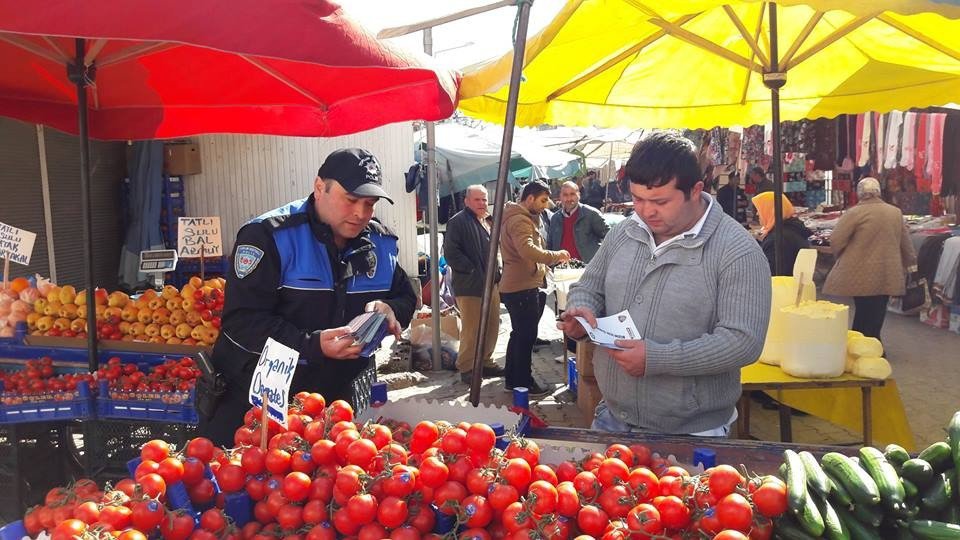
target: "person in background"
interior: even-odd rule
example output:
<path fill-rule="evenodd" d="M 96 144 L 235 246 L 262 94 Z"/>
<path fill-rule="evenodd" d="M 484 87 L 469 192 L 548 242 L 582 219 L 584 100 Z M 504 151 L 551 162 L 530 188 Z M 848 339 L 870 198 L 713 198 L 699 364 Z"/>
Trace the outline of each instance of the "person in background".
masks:
<path fill-rule="evenodd" d="M 659 131 L 637 142 L 626 165 L 636 214 L 613 227 L 578 283 L 572 285 L 558 328 L 578 340 L 587 334 L 575 317 L 582 317 L 595 328 L 596 318 L 628 311 L 643 338 L 615 341 L 620 350 L 597 347 L 593 359 L 595 375 L 603 397 L 595 412 L 592 429 L 616 432 L 647 430 L 662 433 L 724 437 L 737 417 L 736 406 L 741 394 L 740 368 L 754 362 L 761 353 L 769 320 L 771 298 L 770 275 L 767 262 L 757 242 L 705 193 L 693 143 L 677 134 Z"/>
<path fill-rule="evenodd" d="M 353 332 L 347 324 L 362 312 L 377 311 L 386 315 L 390 331 L 399 337 L 400 330 L 411 322 L 417 297 L 403 268 L 398 263 L 398 238 L 373 218 L 375 204 L 382 198 L 393 204 L 382 186 L 381 166 L 369 151 L 353 148 L 333 151 L 320 167 L 309 196 L 254 218 L 238 231 L 227 279 L 221 332 L 212 352 L 213 365 L 226 381 L 226 391 L 211 418 L 201 418 L 199 432 L 221 446 L 233 446 L 233 435 L 249 408 L 248 393 L 254 371 L 268 337 L 298 351 L 301 360 L 291 381 L 290 396 L 300 391 L 320 392 L 328 402 L 342 398 L 354 403 L 353 382 L 373 363 L 369 357 L 361 357 L 362 346 L 348 336 Z"/>
<path fill-rule="evenodd" d="M 481 302 L 483 294 L 492 220 L 488 210 L 488 197 L 486 188 L 480 184 L 468 186 L 464 200 L 466 207 L 451 218 L 448 222 L 443 245 L 444 256 L 453 273 L 452 287 L 461 318 L 461 331 L 456 365 L 462 382 L 471 384 L 481 317 Z M 501 377 L 506 372 L 492 360 L 499 330 L 500 298 L 498 284 L 501 271 L 497 267 L 487 318 L 487 332 L 482 341 L 482 376 L 487 377 Z"/>
<path fill-rule="evenodd" d="M 509 313 L 512 327 L 506 354 L 506 377 L 504 389 L 509 391 L 516 387 L 527 387 L 531 396 L 542 396 L 549 393 L 550 389 L 540 384 L 533 378 L 531 365 L 533 348 L 537 336 L 540 317 L 539 289 L 544 282 L 547 266 L 570 260 L 569 252 L 546 250 L 539 229 L 540 214 L 548 206 L 549 188 L 541 182 L 533 181 L 524 186 L 518 203 L 508 202 L 505 206 L 500 244 L 503 263 L 503 275 L 500 282 L 501 298 Z"/>
<path fill-rule="evenodd" d="M 740 187 L 740 179 L 738 173 L 731 173 L 728 177 L 728 182 L 717 190 L 716 198 L 725 213 L 735 219 L 738 223 L 745 224 L 747 220 L 747 212 L 748 201 L 745 193 Z"/>
<path fill-rule="evenodd" d="M 880 338 L 890 296 L 904 295 L 907 269 L 916 265 L 916 255 L 900 209 L 883 201 L 879 183 L 875 178 L 866 177 L 857 184 L 858 204 L 842 214 L 830 237 L 830 245 L 836 260 L 823 286 L 823 293 L 829 295 L 854 297 L 855 311 L 852 329 L 870 337 Z"/>
<path fill-rule="evenodd" d="M 603 208 L 605 192 L 604 187 L 600 185 L 595 171 L 589 171 L 582 181 L 582 185 L 580 189 L 581 193 L 581 198 L 584 204 L 587 204 L 599 210 Z"/>
<path fill-rule="evenodd" d="M 756 209 L 761 227 L 761 234 L 758 239 L 768 260 L 772 275 L 792 276 L 797 255 L 801 249 L 810 247 L 809 237 L 813 234 L 795 214 L 795 210 L 792 204 L 786 196 L 782 195 L 783 234 L 782 251 L 782 269 L 778 275 L 775 271 L 775 251 L 773 230 L 775 226 L 774 192 L 764 192 L 753 197 L 752 201 Z"/>
<path fill-rule="evenodd" d="M 546 246 L 551 250 L 565 250 L 571 254 L 571 258 L 588 263 L 592 259 L 610 228 L 599 211 L 590 206 L 580 204 L 580 193 L 575 183 L 567 181 L 562 184 L 560 194 L 561 208 L 553 214 L 550 220 Z"/>
<path fill-rule="evenodd" d="M 774 190 L 774 186 L 772 181 L 768 179 L 762 167 L 756 166 L 750 169 L 749 178 L 751 183 L 756 186 L 756 193 L 759 194 L 765 192 Z"/>

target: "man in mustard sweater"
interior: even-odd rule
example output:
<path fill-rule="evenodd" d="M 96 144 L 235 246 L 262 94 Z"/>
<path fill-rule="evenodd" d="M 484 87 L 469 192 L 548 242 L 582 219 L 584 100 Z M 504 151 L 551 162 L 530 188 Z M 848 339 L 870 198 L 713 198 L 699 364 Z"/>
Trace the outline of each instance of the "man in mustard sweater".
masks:
<path fill-rule="evenodd" d="M 500 238 L 503 272 L 500 284 L 500 297 L 510 316 L 512 329 L 506 352 L 506 375 L 504 389 L 509 392 L 516 387 L 527 387 L 531 396 L 547 395 L 550 391 L 535 381 L 532 375 L 532 353 L 537 334 L 540 313 L 538 295 L 538 289 L 545 277 L 548 265 L 556 264 L 570 260 L 570 255 L 566 250 L 554 251 L 546 250 L 539 230 L 540 214 L 549 205 L 549 187 L 540 181 L 530 181 L 522 190 L 519 203 L 507 202 L 504 209 L 503 230 Z"/>

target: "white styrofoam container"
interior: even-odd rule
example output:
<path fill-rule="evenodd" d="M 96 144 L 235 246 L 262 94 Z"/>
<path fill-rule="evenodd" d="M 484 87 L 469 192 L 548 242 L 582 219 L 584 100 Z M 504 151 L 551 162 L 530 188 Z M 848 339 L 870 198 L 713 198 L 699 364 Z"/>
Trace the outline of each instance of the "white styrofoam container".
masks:
<path fill-rule="evenodd" d="M 462 421 L 473 423 L 502 424 L 508 433 L 523 432 L 526 425 L 524 417 L 503 407 L 485 404 L 474 407 L 469 403 L 428 400 L 412 397 L 388 402 L 380 406 L 372 406 L 365 409 L 357 418 L 356 423 L 389 419 L 407 422 L 412 426 L 421 421 L 438 421 L 442 420 L 455 424 Z"/>

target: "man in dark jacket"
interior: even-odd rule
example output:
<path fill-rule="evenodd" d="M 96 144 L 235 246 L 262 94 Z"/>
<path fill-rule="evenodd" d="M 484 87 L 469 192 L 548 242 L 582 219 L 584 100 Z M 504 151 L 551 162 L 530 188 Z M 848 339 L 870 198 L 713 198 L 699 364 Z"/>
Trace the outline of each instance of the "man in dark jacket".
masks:
<path fill-rule="evenodd" d="M 547 246 L 549 250 L 557 251 L 562 249 L 568 251 L 573 259 L 577 259 L 587 263 L 592 259 L 610 228 L 598 210 L 588 205 L 580 204 L 580 194 L 575 183 L 566 181 L 561 187 L 560 195 L 561 207 L 550 219 L 549 231 L 547 235 Z"/>
<path fill-rule="evenodd" d="M 475 355 L 481 318 L 481 308 L 492 221 L 488 212 L 487 191 L 483 185 L 470 185 L 466 191 L 464 201 L 466 207 L 448 220 L 443 246 L 444 256 L 453 273 L 452 285 L 461 319 L 461 331 L 456 366 L 461 375 L 461 380 L 469 384 L 472 380 L 472 371 L 475 364 Z M 504 370 L 495 363 L 492 358 L 499 331 L 500 300 L 498 286 L 500 272 L 497 268 L 487 319 L 487 334 L 482 339 L 482 376 L 495 377 L 503 376 Z"/>
<path fill-rule="evenodd" d="M 381 167 L 373 155 L 362 149 L 345 149 L 331 153 L 318 171 L 311 194 L 250 221 L 239 230 L 227 279 L 221 334 L 213 349 L 213 366 L 226 378 L 227 388 L 212 419 L 201 419 L 200 432 L 219 445 L 233 445 L 233 433 L 243 422 L 252 374 L 268 337 L 300 352 L 300 360 L 290 387 L 291 394 L 304 390 L 322 393 L 328 402 L 338 399 L 354 400 L 352 386 L 356 378 L 372 364 L 370 358 L 360 356 L 362 348 L 352 339 L 340 339 L 352 333 L 346 323 L 363 312 L 376 310 L 386 315 L 392 333 L 399 336 L 400 328 L 409 324 L 417 299 L 405 271 L 398 264 L 397 236 L 372 219 L 375 203 L 382 198 L 392 202 L 383 189 Z"/>

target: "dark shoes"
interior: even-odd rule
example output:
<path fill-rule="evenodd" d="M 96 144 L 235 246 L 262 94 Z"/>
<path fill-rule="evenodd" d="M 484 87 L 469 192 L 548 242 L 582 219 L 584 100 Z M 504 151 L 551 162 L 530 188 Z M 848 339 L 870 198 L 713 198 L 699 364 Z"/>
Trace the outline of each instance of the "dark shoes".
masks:
<path fill-rule="evenodd" d="M 527 387 L 529 397 L 541 397 L 549 395 L 553 392 L 553 386 L 543 386 L 534 380 Z M 504 392 L 512 392 L 515 388 L 504 384 Z"/>
<path fill-rule="evenodd" d="M 482 376 L 485 378 L 493 378 L 505 376 L 505 369 L 498 366 L 484 366 L 482 369 Z M 460 381 L 467 384 L 471 384 L 473 377 L 473 370 L 465 372 L 460 372 Z"/>
<path fill-rule="evenodd" d="M 540 338 L 536 338 L 533 348 L 533 352 L 538 352 L 540 348 L 546 346 L 550 346 L 552 342 L 549 340 L 542 339 Z"/>

